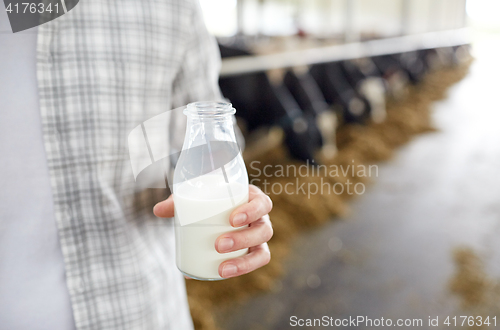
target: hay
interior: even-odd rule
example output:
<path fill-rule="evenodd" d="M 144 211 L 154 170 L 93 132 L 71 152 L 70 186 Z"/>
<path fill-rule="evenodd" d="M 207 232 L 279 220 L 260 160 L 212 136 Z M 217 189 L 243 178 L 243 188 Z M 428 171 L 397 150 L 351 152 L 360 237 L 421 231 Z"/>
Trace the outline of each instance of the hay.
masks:
<path fill-rule="evenodd" d="M 272 254 L 272 260 L 266 267 L 247 275 L 218 282 L 204 282 L 189 280 L 186 283 L 191 312 L 197 330 L 218 330 L 213 310 L 229 303 L 235 303 L 259 292 L 274 290 L 277 286 L 277 278 L 283 274 L 283 263 L 289 250 L 289 246 L 294 236 L 305 229 L 323 224 L 336 216 L 341 216 L 349 211 L 347 201 L 354 195 L 319 194 L 308 196 L 302 193 L 286 194 L 269 193 L 274 202 L 274 208 L 271 213 L 275 234 L 269 244 Z M 366 165 L 389 159 L 393 153 L 394 149 L 409 141 L 413 135 L 432 130 L 430 105 L 435 101 L 445 97 L 447 88 L 465 76 L 470 65 L 466 64 L 458 67 L 443 69 L 427 75 L 423 82 L 418 86 L 410 87 L 408 95 L 404 101 L 388 101 L 387 118 L 383 123 L 373 123 L 366 126 L 356 125 L 343 126 L 337 131 L 336 136 L 339 151 L 335 158 L 328 160 L 318 159 L 318 163 L 329 165 Z M 300 184 L 343 183 L 349 182 L 356 183 L 369 181 L 366 177 L 355 175 L 349 172 L 339 176 L 275 177 L 261 177 L 257 179 L 266 179 L 271 183 L 285 184 L 292 181 Z M 290 159 L 284 147 L 279 146 L 260 155 L 252 154 L 252 159 L 245 155 L 247 165 L 253 160 L 260 160 L 260 170 L 267 164 L 276 165 L 292 165 L 299 166 L 304 164 Z"/>
<path fill-rule="evenodd" d="M 453 255 L 457 270 L 456 273 L 450 282 L 450 290 L 459 296 L 463 308 L 468 309 L 485 304 L 487 293 L 493 285 L 493 281 L 486 274 L 483 263 L 479 256 L 471 249 L 462 247 L 463 248 L 457 248 L 453 253 Z"/>
<path fill-rule="evenodd" d="M 462 311 L 461 315 L 466 315 L 474 318 L 475 321 L 479 320 L 478 316 L 485 322 L 488 317 L 491 324 L 490 326 L 495 326 L 492 318 L 498 315 L 500 311 L 500 279 L 493 278 L 487 274 L 484 260 L 474 251 L 468 247 L 458 247 L 453 252 L 453 257 L 456 269 L 455 273 L 450 280 L 449 285 L 450 291 L 458 297 Z M 468 328 L 475 329 L 490 328 L 488 325 L 475 323 L 473 326 L 468 326 Z"/>

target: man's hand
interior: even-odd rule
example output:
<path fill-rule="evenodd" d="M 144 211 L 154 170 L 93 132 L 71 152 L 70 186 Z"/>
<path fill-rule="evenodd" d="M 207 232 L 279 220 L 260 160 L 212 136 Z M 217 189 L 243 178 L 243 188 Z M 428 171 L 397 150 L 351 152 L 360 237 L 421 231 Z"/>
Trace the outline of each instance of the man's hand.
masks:
<path fill-rule="evenodd" d="M 234 277 L 248 273 L 265 265 L 270 262 L 270 252 L 267 243 L 273 235 L 273 231 L 270 219 L 268 214 L 272 208 L 272 202 L 270 198 L 254 185 L 249 185 L 249 202 L 240 206 L 231 213 L 229 221 L 233 227 L 240 227 L 248 225 L 248 228 L 223 234 L 216 239 L 215 246 L 216 250 L 220 253 L 225 253 L 247 248 L 249 253 L 243 256 L 225 261 L 219 267 L 219 274 L 224 278 Z M 166 218 L 174 216 L 174 205 L 172 195 L 166 200 L 159 203 L 155 206 L 153 211 L 156 216 Z"/>

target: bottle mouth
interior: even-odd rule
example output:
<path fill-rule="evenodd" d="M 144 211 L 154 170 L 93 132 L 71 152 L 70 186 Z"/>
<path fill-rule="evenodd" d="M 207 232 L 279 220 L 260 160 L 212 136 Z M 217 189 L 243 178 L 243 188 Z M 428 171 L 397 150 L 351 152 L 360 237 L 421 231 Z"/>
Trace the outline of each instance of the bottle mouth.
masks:
<path fill-rule="evenodd" d="M 202 101 L 200 102 L 189 103 L 184 110 L 183 113 L 188 116 L 193 116 L 205 118 L 214 118 L 223 117 L 235 114 L 236 110 L 233 108 L 232 104 L 228 102 L 218 101 Z"/>

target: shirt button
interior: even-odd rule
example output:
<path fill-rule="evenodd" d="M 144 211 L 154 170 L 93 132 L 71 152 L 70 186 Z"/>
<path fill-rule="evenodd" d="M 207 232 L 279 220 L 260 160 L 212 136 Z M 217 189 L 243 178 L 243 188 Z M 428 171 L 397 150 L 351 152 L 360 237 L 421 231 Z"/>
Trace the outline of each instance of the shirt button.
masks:
<path fill-rule="evenodd" d="M 70 218 L 71 218 L 71 210 L 70 206 L 65 205 L 64 207 L 63 205 L 63 212 L 65 217 Z"/>
<path fill-rule="evenodd" d="M 75 288 L 77 292 L 82 293 L 85 291 L 85 283 L 82 278 L 77 278 L 75 281 Z"/>

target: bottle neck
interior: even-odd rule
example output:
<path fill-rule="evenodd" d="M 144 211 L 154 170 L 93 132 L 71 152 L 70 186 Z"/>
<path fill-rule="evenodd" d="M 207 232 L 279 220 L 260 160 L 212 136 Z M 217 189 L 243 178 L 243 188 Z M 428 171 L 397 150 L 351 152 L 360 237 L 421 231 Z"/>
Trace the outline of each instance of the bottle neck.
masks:
<path fill-rule="evenodd" d="M 233 115 L 235 112 L 230 103 L 216 102 L 201 102 L 199 103 L 189 104 L 184 112 L 187 117 L 187 123 L 186 134 L 184 142 L 184 148 L 188 148 L 208 143 L 214 141 L 223 141 L 236 143 L 236 139 L 234 131 L 233 120 Z"/>

